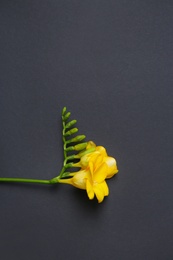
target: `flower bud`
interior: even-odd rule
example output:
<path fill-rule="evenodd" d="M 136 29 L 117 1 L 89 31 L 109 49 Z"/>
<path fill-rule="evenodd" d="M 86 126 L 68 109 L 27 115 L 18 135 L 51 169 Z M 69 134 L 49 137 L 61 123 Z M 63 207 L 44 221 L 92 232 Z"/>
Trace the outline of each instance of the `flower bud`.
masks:
<path fill-rule="evenodd" d="M 68 168 L 69 168 L 73 167 L 73 163 L 69 163 L 65 165 L 66 170 Z"/>
<path fill-rule="evenodd" d="M 66 124 L 65 128 L 69 128 L 73 126 L 77 121 L 78 120 L 74 120 L 70 121 L 70 122 Z"/>
<path fill-rule="evenodd" d="M 79 130 L 76 128 L 74 128 L 70 130 L 65 133 L 65 136 L 69 136 L 77 132 Z"/>
<path fill-rule="evenodd" d="M 64 107 L 62 111 L 62 115 L 64 115 L 66 111 L 66 107 Z"/>
<path fill-rule="evenodd" d="M 67 143 L 70 143 L 75 142 L 73 143 L 78 142 L 79 142 L 83 140 L 83 138 L 84 140 L 86 136 L 84 135 L 79 135 L 67 141 Z"/>
<path fill-rule="evenodd" d="M 66 152 L 75 150 L 74 146 L 70 146 L 65 149 Z"/>
<path fill-rule="evenodd" d="M 77 158 L 80 158 L 87 154 L 91 153 L 95 151 L 95 148 L 94 147 L 83 151 L 82 151 L 79 153 Z"/>
<path fill-rule="evenodd" d="M 79 151 L 85 149 L 87 145 L 87 142 L 79 144 L 78 144 L 74 146 L 74 149 L 75 151 Z"/>
<path fill-rule="evenodd" d="M 75 154 L 68 156 L 66 159 L 66 161 L 72 160 L 76 159 L 76 155 Z"/>
<path fill-rule="evenodd" d="M 64 122 L 65 121 L 70 117 L 71 113 L 70 112 L 66 113 L 63 117 Z"/>

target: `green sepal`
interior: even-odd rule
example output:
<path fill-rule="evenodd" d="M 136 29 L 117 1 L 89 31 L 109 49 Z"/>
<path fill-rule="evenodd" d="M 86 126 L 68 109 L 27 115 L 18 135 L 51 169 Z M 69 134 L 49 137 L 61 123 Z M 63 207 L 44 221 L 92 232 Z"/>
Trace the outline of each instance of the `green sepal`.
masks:
<path fill-rule="evenodd" d="M 62 176 L 62 177 L 66 177 L 70 176 L 70 172 L 64 172 Z"/>
<path fill-rule="evenodd" d="M 54 184 L 59 182 L 60 177 L 58 176 L 53 178 L 49 181 L 51 182 L 49 183 Z"/>

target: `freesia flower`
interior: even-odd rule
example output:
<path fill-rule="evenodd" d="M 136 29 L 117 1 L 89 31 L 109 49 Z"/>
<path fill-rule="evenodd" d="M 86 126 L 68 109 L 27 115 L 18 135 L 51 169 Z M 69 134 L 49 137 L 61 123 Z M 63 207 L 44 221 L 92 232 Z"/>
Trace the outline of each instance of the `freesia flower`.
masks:
<path fill-rule="evenodd" d="M 70 117 L 71 113 L 67 111 L 65 106 L 62 111 L 62 130 L 63 150 L 64 158 L 61 170 L 59 174 L 49 180 L 41 179 L 18 178 L 4 177 L 0 177 L 0 182 L 25 183 L 33 183 L 50 185 L 61 183 L 69 184 L 81 189 L 86 190 L 89 199 L 94 199 L 95 195 L 99 203 L 103 201 L 104 197 L 109 195 L 109 189 L 105 180 L 112 177 L 118 172 L 116 161 L 113 157 L 108 156 L 106 149 L 102 146 L 97 146 L 93 141 L 85 142 L 82 141 L 87 137 L 84 135 L 76 135 L 79 129 L 75 127 L 77 120 L 71 120 Z M 71 167 L 78 167 L 81 169 L 77 172 L 71 172 Z M 78 161 L 76 164 L 76 159 Z"/>
<path fill-rule="evenodd" d="M 105 148 L 101 146 L 96 146 L 93 142 L 92 146 L 95 146 L 95 150 L 82 156 L 79 163 L 75 164 L 76 165 L 74 166 L 81 167 L 81 171 L 76 172 L 69 175 L 73 177 L 72 178 L 66 179 L 60 179 L 59 182 L 62 183 L 70 184 L 78 188 L 86 190 L 88 195 L 89 199 L 93 199 L 96 194 L 99 203 L 102 202 L 105 196 L 108 196 L 109 192 L 109 190 L 107 184 L 105 180 L 106 178 L 110 178 L 115 174 L 118 172 L 115 159 L 107 155 Z M 86 150 L 91 148 L 87 146 Z M 91 143 L 89 143 L 90 147 Z"/>
<path fill-rule="evenodd" d="M 90 141 L 89 141 L 86 147 L 86 151 L 83 154 L 85 155 L 81 156 L 79 163 L 73 164 L 74 167 L 80 167 L 83 169 L 84 169 L 88 166 L 90 162 L 95 162 L 95 163 L 97 166 L 98 169 L 100 165 L 104 163 L 106 163 L 108 167 L 107 172 L 106 178 L 110 178 L 118 172 L 116 161 L 113 157 L 108 156 L 106 150 L 103 146 L 96 146 L 94 142 Z M 91 151 L 91 152 L 88 151 L 92 150 Z"/>

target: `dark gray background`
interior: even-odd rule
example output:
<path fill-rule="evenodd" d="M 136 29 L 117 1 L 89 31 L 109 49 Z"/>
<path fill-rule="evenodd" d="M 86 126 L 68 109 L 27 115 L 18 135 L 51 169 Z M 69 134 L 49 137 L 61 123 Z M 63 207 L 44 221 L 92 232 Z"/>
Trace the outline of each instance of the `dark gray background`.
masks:
<path fill-rule="evenodd" d="M 72 119 L 77 119 L 80 133 L 87 135 L 87 140 L 92 140 L 106 147 L 109 154 L 117 159 L 120 174 L 108 181 L 110 196 L 100 205 L 96 200 L 89 201 L 85 192 L 66 185 L 51 187 L 39 185 L 0 184 L 0 260 L 9 260 L 106 259 L 129 260 L 173 260 L 172 242 L 173 238 L 173 126 L 172 122 L 173 114 L 173 1 L 165 0 L 105 0 L 90 1 L 60 0 L 0 0 L 0 176 L 5 177 L 16 177 L 49 179 L 57 175 L 61 169 L 62 159 L 61 126 L 61 110 L 64 105 L 72 112 Z"/>

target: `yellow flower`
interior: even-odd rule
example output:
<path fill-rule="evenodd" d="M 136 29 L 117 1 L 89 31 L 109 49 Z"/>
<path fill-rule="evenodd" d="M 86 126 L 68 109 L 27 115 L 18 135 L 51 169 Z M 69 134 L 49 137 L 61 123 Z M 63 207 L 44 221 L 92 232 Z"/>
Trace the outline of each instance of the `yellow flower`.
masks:
<path fill-rule="evenodd" d="M 89 199 L 93 199 L 96 194 L 99 203 L 102 202 L 105 196 L 108 196 L 109 192 L 109 190 L 107 184 L 105 180 L 106 178 L 110 178 L 115 174 L 118 172 L 115 159 L 111 157 L 108 156 L 104 147 L 100 146 L 95 146 L 95 144 L 90 142 L 86 148 L 86 150 L 94 147 L 95 148 L 93 152 L 87 153 L 82 156 L 79 163 L 75 164 L 75 166 L 80 167 L 81 167 L 81 171 L 76 172 L 69 175 L 73 177 L 72 178 L 66 179 L 60 179 L 59 182 L 62 183 L 70 184 L 78 188 L 86 190 L 88 195 Z"/>
<path fill-rule="evenodd" d="M 93 199 L 95 194 L 97 198 L 99 203 L 103 201 L 104 197 L 104 196 L 108 196 L 109 192 L 109 190 L 105 180 L 106 176 L 107 166 L 104 162 L 98 169 L 94 169 L 94 165 L 90 164 L 88 168 L 84 170 L 81 170 L 75 173 L 74 174 L 72 178 L 66 179 L 60 179 L 59 182 L 62 183 L 70 184 L 78 188 L 86 190 L 88 195 L 89 199 Z"/>
<path fill-rule="evenodd" d="M 118 172 L 116 161 L 113 157 L 108 156 L 106 150 L 103 146 L 97 146 L 91 141 L 89 141 L 83 156 L 81 156 L 80 160 L 78 163 L 74 164 L 74 167 L 80 167 L 83 169 L 87 168 L 90 162 L 95 162 L 95 166 L 96 164 L 98 169 L 100 165 L 104 163 L 106 163 L 108 167 L 107 172 L 106 178 L 110 178 Z M 89 151 L 91 150 L 89 149 L 94 149 L 94 151 L 90 152 L 86 152 Z"/>

